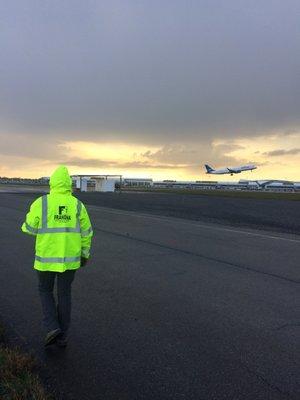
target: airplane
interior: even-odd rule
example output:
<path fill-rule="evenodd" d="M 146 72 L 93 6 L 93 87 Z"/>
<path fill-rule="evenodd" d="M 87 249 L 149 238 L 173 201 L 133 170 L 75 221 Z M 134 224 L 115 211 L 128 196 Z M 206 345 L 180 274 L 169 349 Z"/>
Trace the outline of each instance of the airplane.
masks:
<path fill-rule="evenodd" d="M 209 174 L 230 174 L 232 177 L 234 173 L 235 174 L 240 173 L 244 171 L 251 171 L 257 168 L 254 164 L 250 164 L 242 166 L 234 167 L 229 168 L 227 167 L 223 169 L 214 169 L 208 165 L 206 164 L 205 163 L 206 173 Z"/>

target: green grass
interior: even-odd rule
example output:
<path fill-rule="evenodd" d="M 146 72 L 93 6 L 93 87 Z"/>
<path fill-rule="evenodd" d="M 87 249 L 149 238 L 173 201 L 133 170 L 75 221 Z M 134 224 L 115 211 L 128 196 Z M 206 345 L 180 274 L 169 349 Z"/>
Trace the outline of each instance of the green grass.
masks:
<path fill-rule="evenodd" d="M 159 189 L 137 188 L 127 188 L 123 191 L 141 192 L 162 193 L 170 193 L 190 195 L 200 195 L 220 197 L 242 198 L 265 199 L 287 200 L 300 201 L 300 193 L 278 193 L 274 192 L 254 191 L 227 190 L 217 190 L 187 189 L 167 189 L 163 188 Z"/>
<path fill-rule="evenodd" d="M 32 355 L 23 352 L 17 348 L 10 348 L 5 343 L 4 327 L 0 325 L 0 400 L 53 400 L 53 397 L 46 393 L 39 377 L 38 371 L 39 367 L 35 359 Z"/>

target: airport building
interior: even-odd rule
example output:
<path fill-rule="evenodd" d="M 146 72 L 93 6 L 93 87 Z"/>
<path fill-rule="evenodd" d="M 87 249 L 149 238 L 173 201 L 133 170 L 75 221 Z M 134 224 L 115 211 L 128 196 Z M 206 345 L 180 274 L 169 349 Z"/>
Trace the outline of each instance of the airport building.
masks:
<path fill-rule="evenodd" d="M 152 187 L 153 185 L 153 180 L 150 178 L 144 178 L 146 179 L 140 178 L 124 178 L 122 184 L 125 187 Z"/>
<path fill-rule="evenodd" d="M 290 181 L 269 179 L 265 180 L 241 180 L 237 182 L 215 181 L 180 181 L 172 180 L 154 181 L 150 178 L 122 178 L 122 175 L 72 175 L 73 185 L 75 191 L 89 192 L 93 191 L 104 192 L 113 192 L 122 188 L 126 190 L 142 188 L 149 189 L 177 189 L 200 190 L 232 190 L 282 192 L 300 192 L 300 182 L 294 182 Z M 5 184 L 21 185 L 40 186 L 47 186 L 49 183 L 49 177 L 44 177 L 37 179 L 9 178 L 5 177 L 0 177 L 0 183 Z"/>
<path fill-rule="evenodd" d="M 300 192 L 300 182 L 294 182 L 279 180 L 259 180 L 255 181 L 241 180 L 238 182 L 212 181 L 175 181 L 165 180 L 163 181 L 153 182 L 153 187 L 156 188 L 187 189 L 220 190 L 235 190 L 258 191 L 286 192 Z"/>
<path fill-rule="evenodd" d="M 72 176 L 73 184 L 74 189 L 83 192 L 91 191 L 102 192 L 114 192 L 117 188 L 121 188 L 122 184 L 122 175 L 76 175 Z"/>

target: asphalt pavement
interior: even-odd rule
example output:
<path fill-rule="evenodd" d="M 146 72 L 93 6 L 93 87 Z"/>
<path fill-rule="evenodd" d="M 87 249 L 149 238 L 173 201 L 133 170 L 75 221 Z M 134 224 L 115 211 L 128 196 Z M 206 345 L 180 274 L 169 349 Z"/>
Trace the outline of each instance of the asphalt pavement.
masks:
<path fill-rule="evenodd" d="M 300 329 L 300 271 L 299 267 L 300 235 L 261 229 L 254 229 L 210 222 L 165 216 L 95 205 L 88 205 L 95 233 L 91 260 L 87 266 L 76 273 L 73 289 L 72 337 L 68 348 L 64 351 L 55 347 L 45 352 L 42 346 L 43 334 L 36 276 L 32 269 L 33 251 L 33 238 L 22 234 L 20 227 L 33 196 L 0 193 L 1 251 L 0 315 L 45 364 L 49 375 L 57 387 L 59 399 L 102 400 L 184 399 L 193 400 L 255 400 L 300 399 L 300 353 L 299 349 Z"/>
<path fill-rule="evenodd" d="M 156 215 L 167 216 L 227 225 L 237 227 L 247 227 L 260 230 L 267 230 L 285 233 L 289 233 L 300 234 L 300 202 L 296 201 L 277 199 L 261 199 L 258 192 L 258 198 L 240 198 L 238 192 L 236 197 L 229 197 L 213 196 L 213 190 L 211 195 L 172 193 L 138 192 L 105 193 L 93 192 L 80 193 L 79 197 L 88 204 L 114 208 L 118 209 L 150 213 Z"/>

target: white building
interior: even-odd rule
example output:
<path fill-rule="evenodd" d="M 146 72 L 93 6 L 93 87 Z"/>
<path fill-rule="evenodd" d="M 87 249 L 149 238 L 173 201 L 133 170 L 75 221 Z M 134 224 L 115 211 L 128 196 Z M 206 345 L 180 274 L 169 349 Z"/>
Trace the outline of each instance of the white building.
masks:
<path fill-rule="evenodd" d="M 75 188 L 82 192 L 92 191 L 101 192 L 114 192 L 116 187 L 117 182 L 120 188 L 122 180 L 122 175 L 76 175 L 71 177 L 75 183 Z"/>

